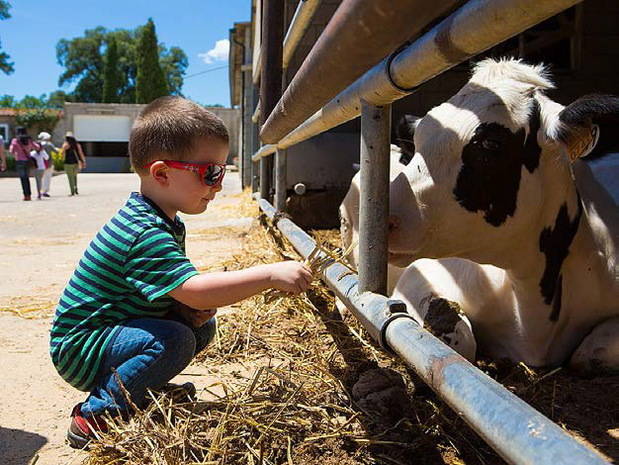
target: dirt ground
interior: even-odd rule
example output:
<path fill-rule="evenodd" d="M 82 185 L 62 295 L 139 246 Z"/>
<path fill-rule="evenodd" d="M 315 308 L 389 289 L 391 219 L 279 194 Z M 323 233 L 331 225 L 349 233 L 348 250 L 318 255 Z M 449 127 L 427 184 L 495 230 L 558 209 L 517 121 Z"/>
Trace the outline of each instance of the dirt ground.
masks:
<path fill-rule="evenodd" d="M 50 317 L 59 295 L 88 243 L 97 231 L 122 205 L 130 192 L 138 189 L 137 175 L 129 174 L 79 174 L 79 197 L 68 197 L 68 183 L 65 176 L 53 177 L 51 198 L 40 201 L 22 202 L 18 178 L 0 178 L 0 367 L 2 374 L 0 383 L 0 465 L 27 465 L 36 460 L 37 465 L 59 465 L 79 463 L 82 455 L 73 452 L 64 442 L 69 414 L 73 405 L 84 399 L 84 394 L 70 387 L 57 375 L 48 355 L 48 336 Z M 230 218 L 234 199 L 241 193 L 238 175 L 232 172 L 225 180 L 224 189 L 205 214 L 185 217 L 188 232 L 187 253 L 199 269 L 238 251 L 240 241 L 235 234 L 211 233 L 231 225 L 238 231 L 249 225 L 253 219 Z M 190 366 L 177 381 L 193 381 L 198 388 L 212 383 L 213 377 L 200 366 Z M 198 240 L 207 233 L 208 241 Z"/>

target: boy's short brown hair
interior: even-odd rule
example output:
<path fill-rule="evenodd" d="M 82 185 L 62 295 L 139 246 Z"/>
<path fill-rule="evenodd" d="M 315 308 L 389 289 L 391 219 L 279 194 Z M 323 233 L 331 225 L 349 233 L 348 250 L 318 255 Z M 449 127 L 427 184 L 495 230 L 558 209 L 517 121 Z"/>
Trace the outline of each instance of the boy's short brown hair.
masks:
<path fill-rule="evenodd" d="M 183 161 L 189 157 L 197 139 L 208 137 L 218 139 L 226 143 L 230 142 L 228 132 L 222 120 L 214 114 L 203 107 L 189 100 L 174 96 L 167 96 L 158 98 L 145 107 L 133 124 L 129 142 L 129 153 L 132 166 L 137 173 L 143 173 L 149 163 L 163 156 L 167 159 Z"/>

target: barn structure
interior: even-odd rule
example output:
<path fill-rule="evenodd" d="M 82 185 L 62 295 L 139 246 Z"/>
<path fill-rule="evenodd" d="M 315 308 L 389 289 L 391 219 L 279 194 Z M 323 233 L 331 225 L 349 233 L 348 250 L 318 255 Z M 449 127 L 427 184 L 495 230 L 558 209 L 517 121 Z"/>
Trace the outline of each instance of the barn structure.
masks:
<path fill-rule="evenodd" d="M 252 22 L 235 24 L 231 30 L 230 77 L 232 104 L 241 107 L 242 182 L 257 192 L 261 208 L 305 258 L 313 252 L 315 243 L 302 229 L 339 226 L 337 210 L 354 174 L 353 163 L 361 165 L 359 275 L 352 275 L 336 263 L 324 270 L 323 279 L 354 315 L 359 318 L 370 335 L 386 349 L 397 353 L 509 463 L 606 463 L 565 435 L 559 427 L 472 367 L 410 319 L 404 307 L 385 296 L 387 253 L 388 164 L 391 123 L 407 113 L 421 116 L 456 92 L 468 79 L 472 61 L 487 57 L 515 57 L 548 65 L 558 87 L 549 97 L 565 105 L 585 93 L 619 93 L 619 84 L 614 76 L 613 61 L 617 54 L 619 5 L 611 0 L 452 0 L 427 2 L 410 0 L 373 1 L 355 0 L 265 0 L 252 2 Z"/>
<path fill-rule="evenodd" d="M 530 63 L 543 63 L 549 66 L 557 87 L 548 94 L 555 101 L 566 104 L 587 93 L 619 94 L 619 86 L 614 65 L 619 56 L 619 4 L 611 0 L 586 0 L 563 11 L 418 86 L 414 92 L 392 103 L 392 121 L 396 121 L 404 114 L 423 116 L 428 110 L 446 100 L 467 82 L 473 63 L 485 57 L 519 57 Z M 354 119 L 288 148 L 286 183 L 287 210 L 299 225 L 306 227 L 334 227 L 338 224 L 337 207 L 343 198 L 354 174 L 353 163 L 359 163 L 360 120 Z M 261 146 L 258 135 L 261 50 L 261 1 L 252 0 L 251 22 L 235 23 L 230 32 L 229 74 L 231 105 L 240 107 L 241 129 L 239 133 L 239 146 L 243 184 L 258 189 L 259 166 L 250 159 Z M 284 88 L 294 77 L 340 4 L 342 0 L 284 0 L 283 31 L 288 31 L 299 6 L 304 6 L 298 11 L 309 21 L 288 37 L 288 45 L 284 45 L 282 78 Z M 449 7 L 418 32 L 406 39 L 414 41 L 467 1 L 451 1 Z M 269 196 L 274 195 L 273 183 Z"/>

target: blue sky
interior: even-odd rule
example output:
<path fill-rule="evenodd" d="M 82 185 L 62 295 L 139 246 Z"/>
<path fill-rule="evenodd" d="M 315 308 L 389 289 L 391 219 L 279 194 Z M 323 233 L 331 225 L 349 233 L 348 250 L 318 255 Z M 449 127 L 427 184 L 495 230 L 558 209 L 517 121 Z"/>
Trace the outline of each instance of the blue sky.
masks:
<path fill-rule="evenodd" d="M 109 29 L 123 28 L 130 29 L 145 23 L 151 16 L 155 23 L 159 41 L 168 46 L 180 46 L 188 56 L 189 65 L 186 71 L 186 76 L 227 64 L 227 48 L 225 42 L 219 42 L 228 39 L 229 30 L 235 22 L 249 21 L 251 0 L 97 0 L 8 0 L 11 5 L 11 18 L 0 22 L 0 38 L 2 50 L 8 53 L 14 63 L 15 71 L 11 76 L 0 73 L 0 95 L 7 94 L 20 98 L 27 94 L 38 96 L 58 89 L 58 78 L 64 69 L 56 62 L 55 46 L 61 38 L 69 39 L 82 36 L 84 31 L 100 25 Z M 183 85 L 183 95 L 200 103 L 230 105 L 227 67 L 215 71 L 188 78 Z M 60 89 L 69 91 L 71 86 Z"/>

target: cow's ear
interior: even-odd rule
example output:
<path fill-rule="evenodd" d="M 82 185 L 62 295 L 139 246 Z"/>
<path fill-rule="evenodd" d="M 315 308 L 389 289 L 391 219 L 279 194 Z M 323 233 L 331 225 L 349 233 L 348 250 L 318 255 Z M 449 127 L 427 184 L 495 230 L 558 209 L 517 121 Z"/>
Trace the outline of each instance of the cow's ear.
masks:
<path fill-rule="evenodd" d="M 608 95 L 588 95 L 578 99 L 563 109 L 559 115 L 562 126 L 558 137 L 567 145 L 568 154 L 573 162 L 576 158 L 600 156 L 619 147 L 619 97 Z"/>
<path fill-rule="evenodd" d="M 400 118 L 396 126 L 396 144 L 401 148 L 402 152 L 400 162 L 406 165 L 410 162 L 415 152 L 414 135 L 416 129 L 422 117 L 406 114 Z"/>

